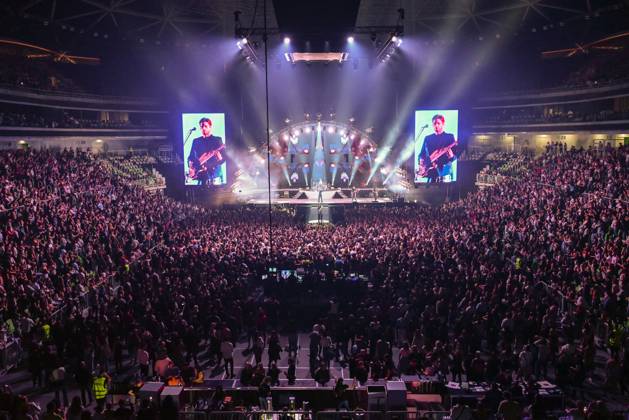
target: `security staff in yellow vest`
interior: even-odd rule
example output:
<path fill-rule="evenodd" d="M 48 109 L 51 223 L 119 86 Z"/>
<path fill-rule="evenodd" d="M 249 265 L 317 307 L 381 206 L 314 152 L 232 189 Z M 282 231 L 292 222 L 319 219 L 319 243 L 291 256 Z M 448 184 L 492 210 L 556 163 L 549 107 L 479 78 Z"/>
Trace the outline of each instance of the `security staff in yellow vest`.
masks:
<path fill-rule="evenodd" d="M 94 375 L 92 383 L 92 387 L 94 395 L 97 405 L 97 411 L 101 412 L 105 405 L 106 397 L 108 393 L 108 385 L 111 380 L 110 376 L 106 372 L 104 368 L 99 367 L 97 370 L 98 374 Z"/>

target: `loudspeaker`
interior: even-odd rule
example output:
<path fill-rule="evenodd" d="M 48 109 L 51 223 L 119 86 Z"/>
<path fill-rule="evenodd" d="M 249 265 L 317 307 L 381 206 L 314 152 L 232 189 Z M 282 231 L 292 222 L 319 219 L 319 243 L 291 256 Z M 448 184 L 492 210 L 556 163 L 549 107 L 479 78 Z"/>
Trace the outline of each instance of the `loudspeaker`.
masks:
<path fill-rule="evenodd" d="M 386 381 L 386 396 L 387 410 L 404 410 L 406 407 L 406 399 L 407 391 L 405 383 L 402 381 Z"/>

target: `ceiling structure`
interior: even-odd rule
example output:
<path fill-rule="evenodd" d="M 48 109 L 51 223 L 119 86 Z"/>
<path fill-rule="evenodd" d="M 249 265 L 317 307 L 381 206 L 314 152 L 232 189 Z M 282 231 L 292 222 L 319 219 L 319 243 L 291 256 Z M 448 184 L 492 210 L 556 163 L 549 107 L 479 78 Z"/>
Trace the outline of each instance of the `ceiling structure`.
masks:
<path fill-rule="evenodd" d="M 397 16 L 397 9 L 401 8 L 405 9 L 405 30 L 410 33 L 439 33 L 446 25 L 458 31 L 473 28 L 478 34 L 506 27 L 506 16 L 515 15 L 511 29 L 519 27 L 531 27 L 563 23 L 564 25 L 572 21 L 599 17 L 603 14 L 616 13 L 622 10 L 627 11 L 627 3 L 620 0 L 497 0 L 401 0 L 397 1 L 383 0 L 362 0 L 356 26 L 386 25 L 394 23 Z"/>
<path fill-rule="evenodd" d="M 14 19 L 21 19 L 38 25 L 45 29 L 52 29 L 65 32 L 67 36 L 81 36 L 111 40 L 136 41 L 142 40 L 148 43 L 167 43 L 173 39 L 209 35 L 233 36 L 235 27 L 234 11 L 240 11 L 239 19 L 250 26 L 264 26 L 263 0 L 67 0 L 31 0 L 27 1 L 11 0 L 7 15 Z M 268 0 L 267 5 L 267 24 L 269 28 L 277 28 L 272 2 Z"/>
<path fill-rule="evenodd" d="M 246 28 L 262 28 L 264 24 L 263 4 L 267 5 L 267 26 L 276 33 L 288 34 L 292 37 L 317 41 L 324 40 L 334 43 L 344 40 L 347 33 L 360 28 L 392 27 L 400 23 L 400 9 L 404 10 L 403 28 L 406 36 L 447 37 L 454 39 L 521 36 L 544 38 L 547 34 L 561 32 L 562 43 L 569 40 L 576 42 L 591 41 L 628 30 L 629 1 L 625 0 L 342 0 L 306 0 L 298 2 L 290 0 L 9 0 L 0 7 L 3 31 L 0 35 L 24 34 L 27 26 L 31 32 L 47 33 L 55 30 L 55 37 L 44 38 L 61 44 L 70 39 L 82 38 L 81 45 L 88 39 L 147 43 L 151 45 L 170 45 L 183 38 L 214 35 L 234 36 L 236 25 L 234 12 L 239 11 L 239 26 Z"/>

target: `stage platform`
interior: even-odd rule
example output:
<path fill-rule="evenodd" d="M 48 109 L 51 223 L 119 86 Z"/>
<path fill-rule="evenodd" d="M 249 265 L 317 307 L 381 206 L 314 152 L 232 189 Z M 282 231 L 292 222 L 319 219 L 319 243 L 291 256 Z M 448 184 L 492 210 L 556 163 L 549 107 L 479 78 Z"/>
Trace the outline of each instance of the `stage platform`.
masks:
<path fill-rule="evenodd" d="M 321 204 L 326 205 L 343 205 L 355 203 L 363 204 L 382 203 L 390 203 L 393 201 L 388 190 L 381 188 L 375 189 L 376 199 L 374 196 L 374 188 L 361 188 L 355 190 L 356 197 L 352 198 L 352 189 L 333 189 L 321 192 L 321 202 L 318 191 L 306 189 L 284 189 L 272 190 L 272 204 L 302 205 L 309 205 L 309 206 Z M 240 200 L 249 204 L 268 205 L 268 192 L 264 190 L 257 190 L 241 195 Z"/>
<path fill-rule="evenodd" d="M 353 201 L 353 200 L 349 198 L 324 200 L 321 204 L 326 205 L 332 205 L 337 204 L 342 205 L 355 203 L 364 204 L 391 203 L 392 199 L 380 197 L 376 202 L 373 198 L 369 199 L 365 198 L 360 198 Z M 317 200 L 307 199 L 292 199 L 290 198 L 286 199 L 274 198 L 272 200 L 272 204 L 306 205 L 315 205 L 319 204 Z M 249 204 L 268 205 L 268 199 L 251 199 L 246 201 Z"/>

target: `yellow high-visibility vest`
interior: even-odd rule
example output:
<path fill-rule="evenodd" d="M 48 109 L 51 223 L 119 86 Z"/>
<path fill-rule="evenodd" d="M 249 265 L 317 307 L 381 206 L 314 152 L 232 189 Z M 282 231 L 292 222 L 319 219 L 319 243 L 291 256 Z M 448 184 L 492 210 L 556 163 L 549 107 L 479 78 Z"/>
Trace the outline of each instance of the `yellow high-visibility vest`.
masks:
<path fill-rule="evenodd" d="M 103 399 L 105 398 L 108 392 L 108 391 L 105 385 L 107 379 L 103 376 L 98 376 L 93 379 L 93 390 L 95 397 L 96 400 Z"/>

